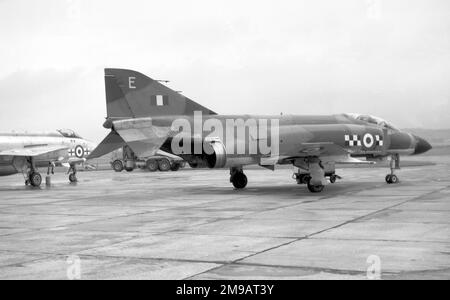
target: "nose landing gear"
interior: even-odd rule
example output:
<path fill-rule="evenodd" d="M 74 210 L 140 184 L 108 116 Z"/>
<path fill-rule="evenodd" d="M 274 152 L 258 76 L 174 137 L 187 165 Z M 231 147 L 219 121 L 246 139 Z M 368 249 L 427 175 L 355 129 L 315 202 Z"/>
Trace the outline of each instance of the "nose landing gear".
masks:
<path fill-rule="evenodd" d="M 395 184 L 399 182 L 399 181 L 398 177 L 394 174 L 388 174 L 385 179 L 388 184 Z"/>
<path fill-rule="evenodd" d="M 399 154 L 396 154 L 391 156 L 390 167 L 390 174 L 386 175 L 385 179 L 387 184 L 395 184 L 399 183 L 399 178 L 394 174 L 395 170 L 401 169 L 400 168 L 400 158 Z"/>

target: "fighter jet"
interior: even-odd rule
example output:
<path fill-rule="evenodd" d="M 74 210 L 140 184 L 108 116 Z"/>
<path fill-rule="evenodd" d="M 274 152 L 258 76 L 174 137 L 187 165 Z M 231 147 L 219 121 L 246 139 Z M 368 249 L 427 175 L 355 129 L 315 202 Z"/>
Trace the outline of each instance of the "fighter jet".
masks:
<path fill-rule="evenodd" d="M 95 144 L 82 138 L 72 130 L 66 129 L 62 129 L 54 132 L 44 133 L 0 133 L 0 176 L 6 176 L 18 173 L 24 174 L 25 180 L 25 184 L 35 187 L 39 187 L 42 182 L 42 177 L 38 170 L 38 167 L 47 167 L 47 175 L 53 174 L 55 166 L 64 166 L 68 168 L 69 182 L 76 182 L 77 165 L 85 162 L 87 157 L 96 146 Z"/>
<path fill-rule="evenodd" d="M 98 157 L 110 152 L 126 144 L 139 156 L 151 156 L 159 149 L 180 156 L 194 168 L 228 168 L 230 172 L 230 181 L 236 189 L 246 188 L 248 178 L 244 173 L 244 165 L 257 165 L 272 170 L 278 165 L 292 165 L 298 168 L 293 177 L 298 184 L 306 184 L 309 190 L 314 193 L 321 192 L 326 184 L 335 182 L 340 178 L 336 173 L 336 164 L 371 164 L 384 160 L 390 160 L 390 171 L 385 179 L 388 184 L 394 184 L 400 182 L 394 171 L 400 168 L 400 156 L 421 154 L 431 149 L 430 144 L 422 138 L 400 130 L 387 121 L 373 116 L 350 113 L 324 116 L 277 115 L 269 116 L 243 115 L 220 115 L 160 83 L 136 71 L 121 69 L 105 69 L 105 80 L 107 115 L 104 127 L 111 130 L 109 134 L 91 154 L 90 158 Z"/>

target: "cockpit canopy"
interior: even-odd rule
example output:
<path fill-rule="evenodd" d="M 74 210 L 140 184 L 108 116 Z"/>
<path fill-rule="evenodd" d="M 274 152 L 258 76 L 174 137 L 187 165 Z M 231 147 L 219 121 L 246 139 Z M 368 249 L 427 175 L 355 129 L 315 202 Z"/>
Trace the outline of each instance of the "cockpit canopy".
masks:
<path fill-rule="evenodd" d="M 377 125 L 394 131 L 399 131 L 397 128 L 390 123 L 385 120 L 381 118 L 369 115 L 357 114 L 351 113 L 349 113 L 345 115 L 353 119 L 371 124 Z"/>
<path fill-rule="evenodd" d="M 61 129 L 57 131 L 63 136 L 67 138 L 75 138 L 82 139 L 82 137 L 80 136 L 72 130 L 70 129 Z"/>

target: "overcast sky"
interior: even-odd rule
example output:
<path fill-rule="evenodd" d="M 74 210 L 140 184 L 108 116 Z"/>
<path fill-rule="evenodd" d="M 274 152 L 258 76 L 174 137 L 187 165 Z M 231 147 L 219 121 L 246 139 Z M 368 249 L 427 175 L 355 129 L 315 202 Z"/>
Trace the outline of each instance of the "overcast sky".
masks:
<path fill-rule="evenodd" d="M 51 130 L 62 127 L 74 129 L 87 138 L 98 142 L 107 132 L 102 126 L 106 113 L 103 76 L 103 67 L 132 68 L 154 78 L 171 80 L 169 86 L 218 113 L 231 114 L 251 113 L 258 114 L 329 114 L 345 112 L 357 112 L 378 115 L 401 127 L 450 128 L 450 0 L 380 0 L 256 1 L 208 0 L 160 1 L 26 0 L 0 0 L 0 131 L 23 130 Z"/>

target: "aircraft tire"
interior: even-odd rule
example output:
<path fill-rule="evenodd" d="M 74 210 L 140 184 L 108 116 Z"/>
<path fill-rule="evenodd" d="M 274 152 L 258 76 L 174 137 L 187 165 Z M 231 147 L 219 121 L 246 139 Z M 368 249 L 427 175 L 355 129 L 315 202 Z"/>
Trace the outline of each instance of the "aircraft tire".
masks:
<path fill-rule="evenodd" d="M 34 172 L 30 174 L 29 179 L 30 184 L 34 187 L 39 187 L 41 185 L 42 181 L 42 177 L 38 172 Z"/>
<path fill-rule="evenodd" d="M 231 177 L 230 180 L 235 188 L 238 189 L 242 189 L 246 187 L 248 182 L 247 176 L 243 173 L 242 172 L 238 172 Z"/>
<path fill-rule="evenodd" d="M 391 184 L 397 184 L 399 181 L 398 177 L 396 175 L 392 175 L 390 180 L 391 182 Z"/>
<path fill-rule="evenodd" d="M 77 182 L 77 178 L 75 174 L 71 173 L 69 176 L 69 180 L 72 184 L 73 183 Z"/>
<path fill-rule="evenodd" d="M 153 159 L 148 159 L 150 160 L 147 160 L 146 164 L 147 168 L 150 172 L 154 172 L 158 170 L 158 163 L 157 161 Z"/>
<path fill-rule="evenodd" d="M 391 175 L 389 174 L 387 175 L 386 175 L 385 179 L 386 183 L 391 184 Z"/>
<path fill-rule="evenodd" d="M 178 171 L 180 168 L 180 164 L 176 163 L 174 163 L 171 167 L 171 171 Z"/>
<path fill-rule="evenodd" d="M 124 168 L 123 165 L 123 163 L 119 160 L 117 160 L 113 162 L 112 167 L 115 172 L 122 172 Z"/>
<path fill-rule="evenodd" d="M 158 166 L 160 171 L 165 172 L 170 170 L 171 166 L 170 161 L 168 159 L 164 158 L 158 161 Z"/>
<path fill-rule="evenodd" d="M 399 181 L 398 177 L 394 174 L 393 175 L 389 174 L 386 177 L 386 182 L 389 184 L 395 184 L 399 183 Z"/>
<path fill-rule="evenodd" d="M 310 192 L 315 193 L 319 193 L 323 191 L 324 187 L 324 185 L 313 185 L 308 183 L 307 186 Z"/>

